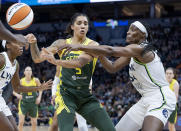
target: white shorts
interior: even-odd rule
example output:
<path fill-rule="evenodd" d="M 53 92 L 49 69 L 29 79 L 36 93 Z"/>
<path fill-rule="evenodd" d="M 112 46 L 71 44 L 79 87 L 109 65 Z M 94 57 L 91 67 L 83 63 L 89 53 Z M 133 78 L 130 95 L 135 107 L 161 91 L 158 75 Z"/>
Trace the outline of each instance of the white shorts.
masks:
<path fill-rule="evenodd" d="M 5 115 L 6 116 L 11 116 L 12 114 L 8 106 L 7 106 L 5 101 L 3 97 L 0 95 L 0 113 L 2 111 Z"/>
<path fill-rule="evenodd" d="M 176 103 L 176 97 L 174 93 L 168 88 L 170 87 L 162 87 L 162 94 L 160 90 L 156 90 L 155 92 L 148 93 L 141 98 L 137 103 L 130 108 L 126 114 L 133 120 L 141 127 L 142 127 L 143 121 L 146 116 L 153 116 L 161 120 L 163 123 L 165 125 L 168 119 L 171 114 L 175 109 Z M 165 99 L 165 103 L 164 104 L 163 98 Z"/>
<path fill-rule="evenodd" d="M 80 114 L 76 113 L 77 122 L 78 126 L 81 126 L 79 127 L 83 126 L 87 127 L 87 125 L 86 121 Z"/>

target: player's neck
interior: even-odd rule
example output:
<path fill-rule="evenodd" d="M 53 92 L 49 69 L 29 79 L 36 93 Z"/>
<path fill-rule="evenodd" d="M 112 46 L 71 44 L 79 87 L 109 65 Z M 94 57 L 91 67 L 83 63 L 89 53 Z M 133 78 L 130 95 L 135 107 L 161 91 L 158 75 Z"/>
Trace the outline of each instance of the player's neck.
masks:
<path fill-rule="evenodd" d="M 7 50 L 7 54 L 10 61 L 13 66 L 14 63 L 15 58 L 16 60 L 16 56 L 14 55 L 8 51 Z"/>
<path fill-rule="evenodd" d="M 140 39 L 138 43 L 140 44 L 146 41 L 144 37 L 143 39 Z"/>
<path fill-rule="evenodd" d="M 27 82 L 31 81 L 31 77 L 25 77 L 25 79 Z"/>
<path fill-rule="evenodd" d="M 86 38 L 86 36 L 84 37 L 72 37 L 72 43 L 79 44 L 81 44 L 85 42 Z"/>
<path fill-rule="evenodd" d="M 171 78 L 171 80 L 167 80 L 170 85 L 172 81 L 172 80 Z"/>

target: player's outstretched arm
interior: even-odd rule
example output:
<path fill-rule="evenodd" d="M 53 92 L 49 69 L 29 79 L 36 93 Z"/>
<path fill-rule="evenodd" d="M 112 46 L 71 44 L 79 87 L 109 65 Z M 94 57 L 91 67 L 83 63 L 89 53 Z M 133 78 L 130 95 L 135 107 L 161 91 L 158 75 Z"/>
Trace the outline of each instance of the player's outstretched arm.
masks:
<path fill-rule="evenodd" d="M 48 80 L 47 82 L 43 82 L 40 86 L 34 87 L 36 86 L 29 87 L 23 86 L 20 84 L 19 71 L 19 65 L 17 62 L 17 68 L 15 73 L 11 81 L 12 86 L 14 91 L 17 92 L 30 92 L 41 91 L 49 89 L 51 89 L 53 81 L 52 83 L 52 80 Z"/>
<path fill-rule="evenodd" d="M 57 66 L 61 66 L 65 68 L 80 68 L 82 67 L 93 60 L 93 57 L 90 55 L 86 53 L 82 53 L 79 57 L 78 55 L 78 58 L 74 58 L 70 60 L 66 60 L 56 59 L 53 54 L 46 49 L 44 48 L 41 49 L 45 52 L 44 57 L 48 62 L 53 64 Z"/>
<path fill-rule="evenodd" d="M 17 44 L 27 45 L 28 44 L 26 39 L 25 39 L 23 35 L 15 35 L 9 31 L 9 30 L 5 28 L 1 21 L 0 22 L 0 39 L 2 40 L 6 40 L 13 43 L 19 43 Z"/>
<path fill-rule="evenodd" d="M 110 73 L 114 73 L 120 70 L 124 67 L 129 64 L 130 60 L 130 58 L 126 57 L 121 57 L 117 59 L 117 60 L 113 62 L 109 60 L 108 59 L 108 58 L 101 56 L 100 55 L 99 59 L 104 68 Z"/>
<path fill-rule="evenodd" d="M 60 50 L 67 49 L 64 52 L 64 53 L 69 52 L 75 50 L 79 50 L 84 51 L 88 53 L 93 54 L 97 56 L 107 56 L 122 57 L 120 56 L 129 57 L 135 57 L 140 56 L 143 51 L 143 48 L 140 46 L 135 44 L 129 45 L 125 47 L 115 47 L 104 45 L 94 46 L 90 45 L 92 46 L 87 46 L 79 44 L 68 44 L 70 45 L 66 44 L 68 45 L 64 45 L 59 48 Z"/>
<path fill-rule="evenodd" d="M 36 37 L 32 34 L 28 34 L 26 37 L 28 41 L 30 44 L 31 55 L 34 62 L 36 63 L 40 63 L 44 61 L 46 59 L 42 56 L 44 56 L 44 52 L 39 50 L 37 43 L 37 41 Z M 64 44 L 65 40 L 61 39 L 57 40 L 51 44 L 52 45 L 46 48 L 46 49 L 53 54 L 57 53 L 58 50 L 60 45 L 63 44 Z"/>

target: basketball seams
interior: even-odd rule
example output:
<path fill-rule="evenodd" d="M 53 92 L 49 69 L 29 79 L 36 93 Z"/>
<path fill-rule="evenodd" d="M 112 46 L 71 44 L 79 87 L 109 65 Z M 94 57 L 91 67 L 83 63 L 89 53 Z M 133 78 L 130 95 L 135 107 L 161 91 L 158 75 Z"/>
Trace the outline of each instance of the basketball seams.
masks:
<path fill-rule="evenodd" d="M 12 18 L 13 16 L 16 12 L 18 10 L 27 5 L 24 4 L 21 4 L 19 7 L 18 6 L 16 10 L 13 10 L 11 9 L 14 8 L 15 5 L 16 7 L 17 3 L 16 3 L 14 4 L 8 8 L 6 15 L 6 19 L 8 23 L 9 23 L 9 22 Z M 8 13 L 9 15 L 9 10 L 10 12 L 12 10 L 12 11 L 9 16 Z"/>
<path fill-rule="evenodd" d="M 31 11 L 31 8 L 30 7 L 25 5 L 26 6 L 23 6 L 15 12 L 11 18 L 10 22 L 9 20 L 9 25 L 11 25 L 11 26 L 16 24 L 20 22 L 28 16 Z M 18 22 L 16 17 L 21 17 L 16 15 L 21 13 L 20 12 L 24 11 L 23 12 L 25 11 L 23 10 L 28 10 L 28 13 L 23 15 L 23 18 L 22 16 L 20 20 L 19 18 Z M 25 9 L 22 9 L 23 8 Z"/>
<path fill-rule="evenodd" d="M 18 23 L 11 26 L 13 28 L 17 30 L 21 30 L 25 29 L 31 25 L 33 21 L 33 20 L 32 18 L 31 23 L 27 24 L 29 25 L 24 25 L 24 22 L 28 20 L 29 21 L 27 18 L 30 17 L 28 16 L 33 14 L 33 13 L 32 9 L 29 14 L 21 21 Z M 33 16 L 32 15 L 32 17 L 33 17 Z"/>
<path fill-rule="evenodd" d="M 30 6 L 29 6 L 24 3 L 16 3 L 14 4 L 8 8 L 6 15 L 6 20 L 7 22 L 13 29 L 20 30 L 26 29 L 28 27 L 32 24 L 34 18 L 34 14 L 33 11 Z"/>

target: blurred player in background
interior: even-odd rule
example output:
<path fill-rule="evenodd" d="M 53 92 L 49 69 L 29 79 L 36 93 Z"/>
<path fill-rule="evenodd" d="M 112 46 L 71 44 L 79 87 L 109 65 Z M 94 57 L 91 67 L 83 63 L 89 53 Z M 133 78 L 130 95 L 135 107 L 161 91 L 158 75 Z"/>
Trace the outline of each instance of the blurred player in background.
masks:
<path fill-rule="evenodd" d="M 38 104 L 40 103 L 42 95 L 42 91 L 39 91 L 39 95 L 37 92 L 32 92 L 17 94 L 19 93 L 13 92 L 13 93 L 19 100 L 19 107 L 18 105 L 19 113 L 19 126 L 18 124 L 19 131 L 23 131 L 23 127 L 25 118 L 25 115 L 29 115 L 31 119 L 32 131 L 36 131 L 37 124 L 38 110 Z M 34 77 L 32 73 L 32 68 L 29 66 L 28 65 L 25 69 L 24 73 L 24 77 L 20 80 L 21 85 L 28 87 L 31 86 L 40 86 L 41 84 L 38 78 Z"/>
<path fill-rule="evenodd" d="M 176 79 L 176 74 L 173 68 L 170 67 L 166 69 L 166 78 L 170 85 L 169 86 L 171 90 L 175 93 L 175 94 L 178 102 L 179 90 L 179 84 L 177 80 Z M 170 116 L 168 120 L 168 125 L 169 131 L 176 131 L 175 126 L 175 125 L 177 121 L 177 108 L 178 110 L 177 104 L 175 108 L 175 109 Z"/>

